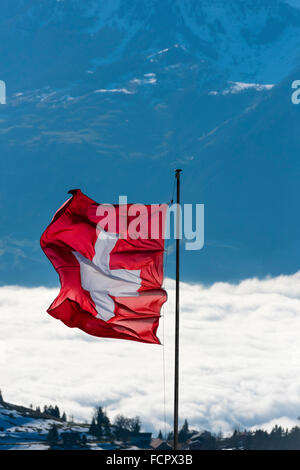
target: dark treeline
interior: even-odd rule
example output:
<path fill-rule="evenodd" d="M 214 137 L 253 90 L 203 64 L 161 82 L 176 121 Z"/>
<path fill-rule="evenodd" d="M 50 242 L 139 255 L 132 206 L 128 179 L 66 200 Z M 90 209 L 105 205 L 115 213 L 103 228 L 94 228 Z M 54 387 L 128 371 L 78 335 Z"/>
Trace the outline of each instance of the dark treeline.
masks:
<path fill-rule="evenodd" d="M 30 409 L 36 412 L 36 413 L 49 415 L 54 417 L 55 418 L 60 419 L 64 421 L 67 421 L 67 417 L 65 412 L 61 412 L 61 411 L 57 405 L 53 406 L 54 405 L 45 405 L 42 411 L 40 406 L 37 406 L 35 409 L 31 403 L 30 408 Z M 1 389 L 0 390 L 0 405 L 9 405 L 4 401 Z"/>
<path fill-rule="evenodd" d="M 104 438 L 110 438 L 112 434 L 112 429 L 116 438 L 126 442 L 132 434 L 137 434 L 140 432 L 141 426 L 140 418 L 138 416 L 133 418 L 129 418 L 124 416 L 120 414 L 116 417 L 112 424 L 106 413 L 101 406 L 97 407 L 89 429 L 89 433 L 95 436 L 99 439 Z"/>
<path fill-rule="evenodd" d="M 87 441 L 87 434 L 94 436 L 98 440 L 102 442 L 111 442 L 117 440 L 127 443 L 132 436 L 138 435 L 141 429 L 140 417 L 129 418 L 119 414 L 112 423 L 104 410 L 100 405 L 95 410 L 91 423 L 86 434 L 75 431 L 68 430 L 67 432 L 61 430 L 61 427 L 54 424 L 49 430 L 47 437 L 47 441 L 52 449 L 59 448 L 85 448 Z M 46 409 L 49 414 L 49 407 Z M 54 408 L 50 408 L 51 413 Z"/>
<path fill-rule="evenodd" d="M 49 406 L 45 405 L 43 409 L 43 413 L 53 416 L 53 417 L 63 419 L 61 420 L 66 421 L 66 415 L 64 411 L 61 415 L 61 413 L 58 406 L 57 405 L 53 407 L 52 405 Z M 37 407 L 36 411 L 40 411 L 40 409 L 41 408 Z"/>
<path fill-rule="evenodd" d="M 246 430 L 242 431 L 238 430 L 234 431 L 231 436 L 224 437 L 221 432 L 217 435 L 207 431 L 199 432 L 195 430 L 190 430 L 189 425 L 186 419 L 179 431 L 179 441 L 183 448 L 206 450 L 237 449 L 244 450 L 300 450 L 300 427 L 296 426 L 289 430 L 277 425 L 269 432 L 262 430 L 250 431 Z M 139 417 L 129 418 L 119 414 L 112 423 L 106 413 L 100 405 L 96 409 L 90 425 L 87 432 L 100 440 L 112 440 L 117 439 L 125 442 L 129 440 L 131 436 L 139 434 L 141 430 L 141 422 Z M 34 411 L 32 404 L 30 407 L 34 412 L 52 416 L 63 421 L 68 420 L 64 411 L 62 414 L 57 405 L 44 406 L 43 411 L 38 406 Z M 55 443 L 58 439 L 57 426 L 53 426 L 49 432 L 48 440 Z M 173 436 L 172 432 L 165 436 L 160 430 L 157 437 L 172 444 Z M 7 405 L 0 390 L 0 404 Z"/>
<path fill-rule="evenodd" d="M 107 436 L 105 437 L 110 437 L 110 428 L 111 424 L 109 419 L 104 411 L 100 405 L 95 411 L 89 430 L 90 434 L 95 436 L 99 439 L 100 439 L 105 435 Z"/>
<path fill-rule="evenodd" d="M 259 450 L 300 450 L 300 427 L 295 427 L 289 430 L 276 425 L 271 432 L 263 431 L 265 430 L 247 431 L 242 432 L 235 430 L 230 437 L 217 436 L 205 431 L 197 436 L 197 438 L 192 439 L 191 448 L 197 449 L 216 450 L 224 449 Z"/>

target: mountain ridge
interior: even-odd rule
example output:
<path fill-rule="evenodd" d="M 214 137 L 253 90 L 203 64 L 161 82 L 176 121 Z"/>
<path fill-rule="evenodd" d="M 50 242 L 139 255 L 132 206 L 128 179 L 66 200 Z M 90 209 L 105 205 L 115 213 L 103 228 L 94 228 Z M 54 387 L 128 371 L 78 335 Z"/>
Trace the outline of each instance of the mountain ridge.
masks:
<path fill-rule="evenodd" d="M 268 246 L 255 248 L 249 237 L 252 229 L 250 220 L 243 226 L 238 222 L 245 219 L 243 207 L 236 208 L 236 199 L 243 201 L 258 225 L 271 203 L 269 195 L 263 198 L 263 180 L 259 175 L 259 158 L 269 193 L 277 194 L 278 180 L 284 185 L 285 198 L 295 185 L 288 186 L 289 174 L 293 183 L 298 172 L 297 160 L 298 140 L 296 129 L 284 124 L 292 120 L 297 123 L 297 106 L 291 107 L 289 81 L 299 78 L 297 64 L 300 51 L 300 11 L 283 1 L 228 2 L 154 1 L 144 3 L 121 0 L 108 3 L 47 0 L 43 8 L 34 2 L 16 1 L 3 3 L 3 15 L 0 21 L 0 39 L 5 46 L 0 53 L 0 76 L 7 84 L 7 105 L 0 107 L 0 179 L 1 184 L 0 205 L 3 223 L 0 232 L 0 284 L 57 285 L 57 279 L 40 252 L 38 240 L 56 208 L 61 205 L 70 187 L 78 187 L 97 201 L 105 200 L 117 202 L 116 191 L 128 195 L 130 199 L 154 202 L 170 200 L 172 172 L 178 165 L 183 167 L 186 201 L 206 203 L 205 248 L 192 256 L 184 252 L 183 275 L 185 279 L 206 282 L 239 279 L 255 275 L 262 276 L 294 271 L 298 252 L 294 240 L 292 252 L 281 256 L 277 268 L 271 259 L 273 250 L 278 250 L 277 234 Z M 234 173 L 237 180 L 244 181 L 251 160 L 256 163 L 259 190 L 255 195 L 249 185 L 229 184 Z M 295 214 L 289 210 L 285 221 L 296 236 Z M 250 193 L 261 206 L 260 216 L 250 208 Z M 290 167 L 285 166 L 283 145 L 290 153 Z M 257 154 L 238 159 L 237 150 L 245 156 L 247 147 Z M 94 31 L 90 31 L 100 14 L 103 21 Z M 267 128 L 272 124 L 277 136 L 272 138 Z M 236 246 L 232 252 L 213 246 Z M 166 189 L 165 176 L 170 174 L 170 190 Z M 220 227 L 226 227 L 226 233 L 221 241 Z M 272 166 L 269 154 L 275 155 L 276 166 Z M 229 201 L 225 209 L 221 208 L 223 199 Z M 279 234 L 288 230 L 280 227 Z M 280 132 L 281 119 L 284 131 Z M 236 198 L 237 188 L 241 198 Z"/>

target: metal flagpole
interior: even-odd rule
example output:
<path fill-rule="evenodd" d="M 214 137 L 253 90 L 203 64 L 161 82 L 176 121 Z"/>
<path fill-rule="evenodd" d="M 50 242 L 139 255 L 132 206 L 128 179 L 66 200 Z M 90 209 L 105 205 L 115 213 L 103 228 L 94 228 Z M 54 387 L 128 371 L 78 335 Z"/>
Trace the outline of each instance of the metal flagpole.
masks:
<path fill-rule="evenodd" d="M 180 273 L 179 268 L 180 246 L 180 242 L 179 235 L 181 232 L 180 221 L 181 223 L 179 203 L 180 205 L 180 177 L 181 169 L 177 169 L 175 172 L 175 176 L 177 181 L 177 197 L 176 220 L 176 295 L 175 318 L 175 362 L 174 385 L 174 450 L 178 450 L 178 413 L 179 391 L 179 283 Z"/>

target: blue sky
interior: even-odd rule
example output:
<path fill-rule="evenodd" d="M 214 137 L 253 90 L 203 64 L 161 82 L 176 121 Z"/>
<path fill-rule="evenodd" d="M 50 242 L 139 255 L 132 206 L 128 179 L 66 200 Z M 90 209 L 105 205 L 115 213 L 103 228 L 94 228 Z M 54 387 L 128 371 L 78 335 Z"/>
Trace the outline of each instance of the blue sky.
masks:
<path fill-rule="evenodd" d="M 117 202 L 119 195 L 126 194 L 129 201 L 152 203 L 169 201 L 172 188 L 174 168 L 183 167 L 182 202 L 205 204 L 205 247 L 198 253 L 183 253 L 182 279 L 210 283 L 221 280 L 236 281 L 247 277 L 296 272 L 299 253 L 298 190 L 299 164 L 299 108 L 291 103 L 291 82 L 299 77 L 297 64 L 300 11 L 281 1 L 269 11 L 269 1 L 262 2 L 258 13 L 247 3 L 247 17 L 240 16 L 240 2 L 224 5 L 218 12 L 220 28 L 215 31 L 216 11 L 205 4 L 198 5 L 196 22 L 192 23 L 190 5 L 176 2 L 171 7 L 155 2 L 141 10 L 135 2 L 129 7 L 125 0 L 111 4 L 111 9 L 104 11 L 92 0 L 85 4 L 47 1 L 44 10 L 28 5 L 21 16 L 16 16 L 16 4 L 4 4 L 1 37 L 6 43 L 0 76 L 7 84 L 7 104 L 0 107 L 0 204 L 1 214 L 0 237 L 0 284 L 57 285 L 56 275 L 39 249 L 38 240 L 54 212 L 66 198 L 68 189 L 78 188 L 99 202 Z M 16 32 L 14 42 L 5 26 L 8 21 Z M 182 27 L 174 28 L 172 18 L 182 17 Z M 72 41 L 78 45 L 76 56 L 71 52 Z M 201 13 L 207 15 L 207 23 L 201 21 Z M 105 37 L 104 24 L 111 33 Z M 230 17 L 235 17 L 235 24 L 230 26 Z M 169 276 L 173 275 L 171 258 Z M 38 37 L 45 46 L 42 52 Z M 147 21 L 148 30 L 141 27 Z M 209 46 L 203 44 L 204 35 Z"/>

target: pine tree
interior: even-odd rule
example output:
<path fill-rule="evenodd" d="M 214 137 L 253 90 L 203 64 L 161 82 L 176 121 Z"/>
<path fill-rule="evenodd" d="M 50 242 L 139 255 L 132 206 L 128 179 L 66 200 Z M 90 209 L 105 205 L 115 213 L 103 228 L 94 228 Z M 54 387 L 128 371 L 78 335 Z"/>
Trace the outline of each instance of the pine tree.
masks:
<path fill-rule="evenodd" d="M 61 419 L 64 421 L 67 421 L 66 413 L 64 411 Z"/>
<path fill-rule="evenodd" d="M 91 434 L 95 435 L 99 439 L 103 437 L 103 431 L 105 431 L 105 435 L 108 437 L 111 433 L 110 425 L 110 421 L 102 407 L 100 406 L 96 408 L 93 420 L 91 424 L 90 430 Z"/>
<path fill-rule="evenodd" d="M 97 426 L 96 432 L 96 436 L 99 440 L 103 437 L 103 433 L 102 426 Z"/>
<path fill-rule="evenodd" d="M 60 418 L 60 411 L 57 405 L 53 408 L 53 416 L 58 417 L 56 418 Z"/>
<path fill-rule="evenodd" d="M 57 428 L 54 424 L 50 429 L 47 436 L 47 440 L 49 443 L 51 447 L 56 445 L 58 441 L 59 437 L 58 433 Z"/>
<path fill-rule="evenodd" d="M 99 406 L 96 411 L 96 423 L 98 427 L 104 425 L 105 418 L 106 416 L 101 406 Z"/>
<path fill-rule="evenodd" d="M 162 432 L 160 429 L 158 436 L 159 437 L 157 438 L 162 440 L 163 438 Z"/>
<path fill-rule="evenodd" d="M 4 402 L 1 390 L 0 391 L 0 404 L 3 404 Z"/>
<path fill-rule="evenodd" d="M 96 435 L 97 428 L 95 420 L 95 418 L 93 418 L 89 429 L 89 433 L 93 435 Z"/>
<path fill-rule="evenodd" d="M 189 428 L 187 419 L 186 418 L 182 427 L 179 432 L 178 438 L 179 442 L 183 442 L 182 443 L 187 441 L 189 433 Z"/>
<path fill-rule="evenodd" d="M 111 428 L 110 421 L 106 414 L 105 413 L 104 422 L 104 428 L 106 437 L 110 437 L 111 435 Z"/>

